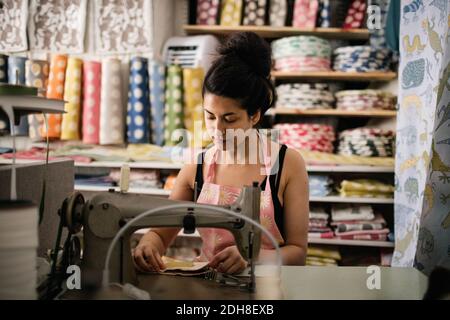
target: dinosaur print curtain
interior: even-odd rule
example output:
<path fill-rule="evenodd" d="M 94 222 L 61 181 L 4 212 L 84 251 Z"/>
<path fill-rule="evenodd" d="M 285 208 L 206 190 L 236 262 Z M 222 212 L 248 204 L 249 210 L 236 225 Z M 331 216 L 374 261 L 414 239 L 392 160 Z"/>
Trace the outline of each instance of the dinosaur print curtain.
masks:
<path fill-rule="evenodd" d="M 449 81 L 450 61 L 449 31 L 450 23 L 450 0 L 401 0 L 399 91 L 399 110 L 397 124 L 397 140 L 395 178 L 396 183 L 395 202 L 395 222 L 396 246 L 392 262 L 392 266 L 414 266 L 428 275 L 437 266 L 450 267 L 450 85 Z"/>

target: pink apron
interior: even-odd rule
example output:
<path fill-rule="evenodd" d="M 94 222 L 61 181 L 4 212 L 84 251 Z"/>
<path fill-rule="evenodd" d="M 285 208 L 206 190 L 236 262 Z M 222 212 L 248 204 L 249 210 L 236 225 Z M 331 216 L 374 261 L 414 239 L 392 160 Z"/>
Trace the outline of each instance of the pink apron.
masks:
<path fill-rule="evenodd" d="M 207 173 L 203 186 L 197 201 L 197 203 L 219 205 L 229 205 L 235 202 L 241 192 L 241 188 L 219 185 L 214 183 L 216 164 L 218 155 L 218 151 L 216 148 L 213 158 L 212 163 L 208 166 Z M 274 237 L 280 245 L 284 245 L 284 240 L 276 224 L 275 217 L 274 207 L 272 199 L 271 188 L 269 180 L 271 168 L 269 158 L 264 154 L 264 159 L 265 170 L 267 177 L 265 181 L 265 189 L 261 192 L 260 213 L 260 222 Z M 199 228 L 198 230 L 202 237 L 203 243 L 201 259 L 211 260 L 213 256 L 229 246 L 235 245 L 234 236 L 227 230 L 215 228 Z M 262 249 L 273 249 L 273 245 L 266 236 L 262 236 Z"/>

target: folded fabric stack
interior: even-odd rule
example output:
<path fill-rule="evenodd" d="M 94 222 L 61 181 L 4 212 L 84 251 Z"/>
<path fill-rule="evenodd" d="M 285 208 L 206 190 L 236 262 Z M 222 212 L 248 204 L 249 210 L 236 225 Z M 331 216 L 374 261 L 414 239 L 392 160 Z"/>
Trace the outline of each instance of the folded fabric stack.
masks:
<path fill-rule="evenodd" d="M 331 60 L 331 47 L 329 42 L 330 41 L 313 36 L 295 36 L 291 37 L 286 37 L 272 42 L 273 54 L 275 61 L 275 69 L 281 71 L 299 72 L 306 71 L 325 71 L 330 70 Z"/>
<path fill-rule="evenodd" d="M 117 186 L 117 181 L 114 181 L 111 177 L 107 175 L 89 174 L 84 174 L 76 173 L 74 181 L 76 186 L 81 186 L 108 187 L 112 187 L 110 188 Z"/>
<path fill-rule="evenodd" d="M 341 196 L 346 197 L 353 197 L 376 198 L 393 198 L 395 188 L 392 185 L 386 184 L 376 180 L 366 179 L 358 179 L 354 180 L 342 180 L 339 191 Z"/>
<path fill-rule="evenodd" d="M 351 240 L 369 240 L 386 241 L 389 230 L 386 226 L 386 222 L 380 214 L 375 215 L 371 206 L 367 205 L 336 204 L 332 206 L 332 221 L 330 224 L 334 227 L 336 237 L 340 239 Z"/>
<path fill-rule="evenodd" d="M 286 144 L 288 146 L 297 149 L 304 149 L 314 151 L 328 152 L 333 153 L 333 144 L 335 137 L 334 129 L 331 125 L 313 124 L 276 124 L 273 129 L 279 130 L 280 139 L 280 143 Z"/>
<path fill-rule="evenodd" d="M 159 170 L 135 169 L 130 170 L 129 183 L 129 188 L 161 188 L 162 186 L 159 177 Z M 116 184 L 120 183 L 121 173 L 119 169 L 112 169 L 109 176 Z"/>
<path fill-rule="evenodd" d="M 341 260 L 341 256 L 338 250 L 320 246 L 310 246 L 307 251 L 306 266 L 337 266 L 339 261 Z"/>
<path fill-rule="evenodd" d="M 369 90 L 350 90 L 340 91 L 335 94 L 337 100 L 336 107 L 337 109 L 346 110 L 353 110 L 351 111 L 360 110 L 382 109 L 384 110 L 395 110 L 396 102 L 395 96 L 388 92 L 379 90 Z"/>
<path fill-rule="evenodd" d="M 395 163 L 395 159 L 392 157 L 365 157 L 353 155 L 340 155 L 314 151 L 302 150 L 298 150 L 308 165 L 354 165 L 373 166 L 394 167 Z"/>
<path fill-rule="evenodd" d="M 335 57 L 334 60 L 333 69 L 337 71 L 350 72 L 362 72 L 385 71 L 390 70 L 391 60 L 392 53 L 387 49 L 375 49 L 369 46 L 349 46 L 347 47 L 343 47 L 337 48 L 334 52 Z"/>
<path fill-rule="evenodd" d="M 315 84 L 311 83 L 294 83 L 290 84 L 284 84 L 277 86 L 276 90 L 277 94 L 277 98 L 276 107 L 281 108 L 290 108 L 303 110 L 318 109 L 329 109 L 333 108 L 334 98 L 333 94 L 330 91 L 328 85 L 319 83 Z"/>
<path fill-rule="evenodd" d="M 332 187 L 333 181 L 329 176 L 323 175 L 318 175 L 310 174 L 309 177 L 309 192 L 310 196 L 324 197 L 327 196 L 332 193 L 333 189 Z"/>
<path fill-rule="evenodd" d="M 339 135 L 339 142 L 338 153 L 342 155 L 356 155 L 368 157 L 393 157 L 395 152 L 395 132 L 387 130 L 372 128 L 359 128 L 342 131 Z"/>
<path fill-rule="evenodd" d="M 308 238 L 333 238 L 334 235 L 332 229 L 329 227 L 328 222 L 329 218 L 329 214 L 325 212 L 324 208 L 320 207 L 310 208 L 309 221 Z"/>

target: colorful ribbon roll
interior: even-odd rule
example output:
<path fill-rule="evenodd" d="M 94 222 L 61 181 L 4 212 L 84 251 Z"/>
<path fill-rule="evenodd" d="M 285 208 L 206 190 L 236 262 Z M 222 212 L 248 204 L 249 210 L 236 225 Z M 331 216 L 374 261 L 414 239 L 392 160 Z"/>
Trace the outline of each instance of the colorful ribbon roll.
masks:
<path fill-rule="evenodd" d="M 296 0 L 294 7 L 293 26 L 300 28 L 314 28 L 316 24 L 317 13 L 319 5 L 318 0 Z"/>
<path fill-rule="evenodd" d="M 266 16 L 266 12 L 267 0 L 245 0 L 244 16 L 243 21 L 243 25 L 254 26 L 262 26 L 265 24 Z"/>
<path fill-rule="evenodd" d="M 150 111 L 149 88 L 148 59 L 140 57 L 133 57 L 130 62 L 129 101 L 128 99 L 127 122 L 127 137 L 129 143 L 150 143 L 149 133 L 150 124 Z"/>
<path fill-rule="evenodd" d="M 66 114 L 63 115 L 62 123 L 61 138 L 63 140 L 80 140 L 80 131 L 81 109 L 81 93 L 82 71 L 83 63 L 81 59 L 71 57 L 68 59 L 64 93 L 64 100 L 66 101 L 65 108 Z"/>
<path fill-rule="evenodd" d="M 220 1 L 218 0 L 198 0 L 197 3 L 197 17 L 196 21 L 197 25 L 216 25 L 219 12 L 219 7 Z"/>
<path fill-rule="evenodd" d="M 53 55 L 51 59 L 50 66 L 50 72 L 47 90 L 47 98 L 52 99 L 64 100 L 64 92 L 65 80 L 67 64 L 68 57 L 65 55 Z M 61 135 L 61 129 L 62 115 L 47 115 L 48 127 L 48 134 L 49 138 L 59 139 Z M 41 135 L 44 133 L 41 129 Z"/>
<path fill-rule="evenodd" d="M 183 128 L 183 91 L 182 70 L 180 66 L 176 65 L 172 65 L 167 68 L 166 89 L 165 121 L 165 145 L 170 146 L 178 145 L 183 138 L 185 143 L 187 142 L 182 132 L 177 130 Z"/>
<path fill-rule="evenodd" d="M 83 65 L 83 103 L 82 126 L 82 137 L 83 143 L 92 144 L 99 144 L 100 114 L 101 84 L 101 63 L 94 61 L 85 61 Z"/>
<path fill-rule="evenodd" d="M 45 97 L 48 84 L 49 70 L 49 62 L 42 60 L 28 60 L 25 67 L 26 69 L 26 85 L 29 86 L 38 88 L 38 95 L 44 97 Z M 42 115 L 28 115 L 29 129 L 29 135 L 32 140 L 36 141 L 41 140 L 41 138 L 45 137 L 45 126 L 44 119 Z"/>
<path fill-rule="evenodd" d="M 155 61 L 151 61 L 149 71 L 150 69 L 150 84 L 151 124 L 152 143 L 160 146 L 164 146 L 164 122 L 165 114 L 164 116 L 165 106 L 165 64 Z"/>
<path fill-rule="evenodd" d="M 271 0 L 270 3 L 270 11 L 269 13 L 270 25 L 276 27 L 281 27 L 285 26 L 288 11 L 288 7 L 287 0 Z"/>
<path fill-rule="evenodd" d="M 225 26 L 237 26 L 241 25 L 243 0 L 222 0 L 222 8 L 221 12 L 220 25 Z"/>
<path fill-rule="evenodd" d="M 100 144 L 104 145 L 111 144 L 124 144 L 124 127 L 122 95 L 121 65 L 121 61 L 117 59 L 107 59 L 102 62 L 101 92 L 100 115 Z"/>

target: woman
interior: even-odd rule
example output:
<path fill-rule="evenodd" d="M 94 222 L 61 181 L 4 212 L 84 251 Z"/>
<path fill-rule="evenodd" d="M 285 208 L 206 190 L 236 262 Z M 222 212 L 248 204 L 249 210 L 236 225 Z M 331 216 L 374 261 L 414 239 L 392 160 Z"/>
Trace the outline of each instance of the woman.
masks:
<path fill-rule="evenodd" d="M 234 203 L 243 185 L 251 185 L 255 181 L 261 182 L 261 222 L 271 233 L 279 243 L 281 248 L 282 262 L 286 265 L 304 265 L 306 256 L 309 207 L 308 180 L 304 162 L 300 154 L 294 150 L 265 139 L 253 129 L 267 110 L 274 105 L 275 89 L 270 81 L 271 59 L 271 48 L 264 40 L 254 33 L 247 32 L 233 34 L 224 45 L 219 48 L 219 56 L 206 74 L 203 86 L 204 115 L 207 129 L 215 145 L 200 156 L 199 160 L 204 159 L 204 163 L 184 165 L 179 174 L 169 199 L 195 201 L 199 203 L 224 205 Z M 203 240 L 202 256 L 210 261 L 210 266 L 221 272 L 232 274 L 242 272 L 247 265 L 235 245 L 233 236 L 226 230 L 205 228 L 199 230 Z M 138 267 L 145 271 L 159 271 L 165 268 L 161 257 L 179 232 L 179 228 L 157 228 L 144 235 L 134 252 L 135 261 Z M 263 235 L 259 261 L 264 262 L 275 261 L 276 257 L 272 243 Z M 244 137 L 236 144 L 239 133 L 245 132 Z M 196 185 L 198 192 L 193 192 Z M 249 161 L 256 158 L 256 162 Z"/>

